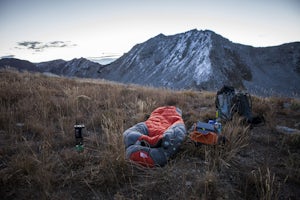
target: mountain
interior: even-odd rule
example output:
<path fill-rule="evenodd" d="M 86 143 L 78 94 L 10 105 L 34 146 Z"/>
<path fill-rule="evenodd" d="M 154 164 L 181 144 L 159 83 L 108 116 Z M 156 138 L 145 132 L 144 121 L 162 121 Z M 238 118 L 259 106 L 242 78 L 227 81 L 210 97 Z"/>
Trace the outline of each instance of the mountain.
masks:
<path fill-rule="evenodd" d="M 30 61 L 21 60 L 13 58 L 5 58 L 0 60 L 0 68 L 1 68 L 9 66 L 15 68 L 19 70 L 24 70 L 36 72 L 48 72 L 54 74 L 71 77 L 97 78 L 99 76 L 97 75 L 99 68 L 100 70 L 103 66 L 101 64 L 94 62 L 84 58 L 80 58 L 78 59 L 76 58 L 69 61 L 61 60 L 55 60 L 46 62 L 34 63 L 28 62 Z"/>
<path fill-rule="evenodd" d="M 107 55 L 109 56 L 95 57 L 87 57 L 87 59 L 93 62 L 94 62 L 98 63 L 102 65 L 106 65 L 111 63 L 116 60 L 121 56 L 119 55 Z"/>
<path fill-rule="evenodd" d="M 36 66 L 41 70 L 45 72 L 50 72 L 59 75 L 73 77 L 71 76 L 80 77 L 93 78 L 97 78 L 97 71 L 103 67 L 103 66 L 98 63 L 90 61 L 90 60 L 84 58 L 80 58 L 78 59 L 76 58 L 69 61 L 60 60 L 56 60 L 45 62 L 37 63 Z"/>
<path fill-rule="evenodd" d="M 260 95 L 270 95 L 274 94 L 285 95 L 299 95 L 300 91 L 300 43 L 296 42 L 273 47 L 258 48 L 234 43 L 211 31 L 204 31 L 192 30 L 184 33 L 168 36 L 161 34 L 143 43 L 135 45 L 130 51 L 114 62 L 106 66 L 99 71 L 99 77 L 115 81 L 119 81 L 125 83 L 130 83 L 177 89 L 195 89 L 216 90 L 220 88 L 225 84 L 232 85 L 237 88 L 247 90 L 252 93 Z"/>
<path fill-rule="evenodd" d="M 184 89 L 207 90 L 215 91 L 219 89 L 224 85 L 231 85 L 238 89 L 246 90 L 251 93 L 264 96 L 274 95 L 291 96 L 300 96 L 300 42 L 289 43 L 278 46 L 268 47 L 255 47 L 234 43 L 223 37 L 209 30 L 202 31 L 192 30 L 187 32 L 174 35 L 167 36 L 160 34 L 150 39 L 143 43 L 135 45 L 131 50 L 110 64 L 102 65 L 84 58 L 74 59 L 70 61 L 56 60 L 34 64 L 29 62 L 11 58 L 0 59 L 0 67 L 11 66 L 23 70 L 44 72 L 48 72 L 65 76 L 71 76 L 91 78 L 101 78 L 124 83 L 129 83 L 159 87 L 165 87 L 175 89 Z"/>
<path fill-rule="evenodd" d="M 0 68 L 5 68 L 12 67 L 18 69 L 20 71 L 26 71 L 37 72 L 41 72 L 36 66 L 35 64 L 30 62 L 26 60 L 17 59 L 13 58 L 2 58 L 4 59 L 0 59 Z"/>

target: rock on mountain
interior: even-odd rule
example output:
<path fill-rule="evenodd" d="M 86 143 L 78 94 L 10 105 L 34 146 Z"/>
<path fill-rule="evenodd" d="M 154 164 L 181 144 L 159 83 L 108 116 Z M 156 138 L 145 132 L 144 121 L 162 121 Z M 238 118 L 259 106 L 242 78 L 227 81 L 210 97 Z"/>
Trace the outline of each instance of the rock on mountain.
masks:
<path fill-rule="evenodd" d="M 37 63 L 36 66 L 41 70 L 44 72 L 50 72 L 54 74 L 65 76 L 73 77 L 78 77 L 95 78 L 99 75 L 97 75 L 98 70 L 102 68 L 103 66 L 98 63 L 90 61 L 90 60 L 83 58 L 76 59 L 78 58 L 76 58 L 69 61 L 60 60 L 56 60 L 45 62 Z"/>
<path fill-rule="evenodd" d="M 247 90 L 252 93 L 260 95 L 270 95 L 274 94 L 287 95 L 299 95 L 300 91 L 300 42 L 291 43 L 278 46 L 259 48 L 234 43 L 211 31 L 204 31 L 192 30 L 187 32 L 170 36 L 166 36 L 161 34 L 133 47 L 130 51 L 114 62 L 99 70 L 99 77 L 115 81 L 153 86 L 158 87 L 166 87 L 176 89 L 195 89 L 216 90 L 220 88 L 225 84 L 232 85 L 239 89 Z"/>
<path fill-rule="evenodd" d="M 73 77 L 97 78 L 97 76 L 98 70 L 102 68 L 103 66 L 95 62 L 93 62 L 84 58 L 80 58 L 78 59 L 76 58 L 69 61 L 59 60 L 55 60 L 46 62 L 36 63 L 32 63 L 28 61 L 11 58 L 5 58 L 0 60 L 0 68 L 7 67 L 11 67 L 20 70 L 24 71 L 24 70 L 36 72 L 46 72 L 59 75 L 71 77 Z"/>
<path fill-rule="evenodd" d="M 157 87 L 166 87 L 178 89 L 185 88 L 194 88 L 203 83 L 210 80 L 210 76 L 212 68 L 209 57 L 209 53 L 211 48 L 210 33 L 206 32 L 191 31 L 186 33 L 170 36 L 166 36 L 161 34 L 141 44 L 136 45 L 126 54 L 100 71 L 100 76 L 112 80 L 145 85 L 149 85 Z"/>

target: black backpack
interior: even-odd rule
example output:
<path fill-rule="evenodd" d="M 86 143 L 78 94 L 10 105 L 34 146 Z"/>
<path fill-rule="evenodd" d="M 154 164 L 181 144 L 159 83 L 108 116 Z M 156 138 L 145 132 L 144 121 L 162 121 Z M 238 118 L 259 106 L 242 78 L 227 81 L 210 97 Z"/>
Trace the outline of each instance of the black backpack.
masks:
<path fill-rule="evenodd" d="M 239 114 L 241 116 L 243 116 L 248 123 L 252 123 L 253 118 L 252 113 L 252 101 L 251 97 L 249 93 L 239 92 L 237 93 L 236 93 L 233 99 L 233 112 L 235 112 Z"/>
<path fill-rule="evenodd" d="M 240 92 L 236 93 L 234 88 L 230 86 L 223 86 L 217 93 L 215 101 L 217 112 L 217 118 L 218 118 L 224 121 L 228 121 L 232 119 L 234 113 L 238 113 L 239 115 L 244 117 L 247 122 L 251 123 L 253 118 L 252 115 L 252 102 L 251 97 L 248 93 Z"/>

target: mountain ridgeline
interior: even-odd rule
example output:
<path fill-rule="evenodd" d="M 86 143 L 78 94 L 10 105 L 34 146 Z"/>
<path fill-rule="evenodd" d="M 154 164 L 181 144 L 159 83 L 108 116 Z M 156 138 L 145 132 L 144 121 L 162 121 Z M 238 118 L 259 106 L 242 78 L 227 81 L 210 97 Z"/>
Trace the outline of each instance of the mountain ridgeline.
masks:
<path fill-rule="evenodd" d="M 260 95 L 282 95 L 286 96 L 299 95 L 300 91 L 300 42 L 291 43 L 278 46 L 259 48 L 234 43 L 211 31 L 204 31 L 192 30 L 185 33 L 169 36 L 159 35 L 133 47 L 130 51 L 114 62 L 108 65 L 100 71 L 100 77 L 116 81 L 161 87 L 166 87 L 176 89 L 192 89 L 215 90 L 219 89 L 225 84 Z"/>
<path fill-rule="evenodd" d="M 84 58 L 76 58 L 69 61 L 61 60 L 62 59 L 44 62 L 36 63 L 32 63 L 28 61 L 12 58 L 5 58 L 0 60 L 0 68 L 7 68 L 9 67 L 14 68 L 20 71 L 26 71 L 35 72 L 48 73 L 55 75 L 71 77 L 94 78 L 98 78 L 98 70 L 103 66 L 98 63 L 89 60 Z"/>
<path fill-rule="evenodd" d="M 29 71 L 50 72 L 58 75 L 95 78 L 100 78 L 125 83 L 129 83 L 159 87 L 163 87 L 175 89 L 216 90 L 220 88 L 225 84 L 259 95 L 267 96 L 269 95 L 300 96 L 300 42 L 289 43 L 278 46 L 268 47 L 255 47 L 234 43 L 211 31 L 206 30 L 204 31 L 192 30 L 187 32 L 169 36 L 161 34 L 148 40 L 143 43 L 135 45 L 131 50 L 115 61 L 107 65 L 101 65 L 83 58 L 78 59 L 74 59 L 70 61 L 58 60 L 34 64 L 35 68 L 30 67 Z M 0 62 L 0 67 L 7 66 L 15 67 L 21 69 L 20 65 L 15 65 L 17 59 L 2 59 Z"/>

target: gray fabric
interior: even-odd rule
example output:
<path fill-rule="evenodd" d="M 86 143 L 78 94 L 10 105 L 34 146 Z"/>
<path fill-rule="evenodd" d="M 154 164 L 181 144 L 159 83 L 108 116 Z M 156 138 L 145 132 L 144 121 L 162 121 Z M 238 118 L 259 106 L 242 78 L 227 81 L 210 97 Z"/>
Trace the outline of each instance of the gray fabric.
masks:
<path fill-rule="evenodd" d="M 217 96 L 219 104 L 218 106 L 218 110 L 221 118 L 225 120 L 230 120 L 232 117 L 232 110 L 231 110 L 233 105 L 232 104 L 232 100 L 234 96 L 234 93 L 226 93 L 224 94 L 220 94 Z"/>
<path fill-rule="evenodd" d="M 140 136 L 144 135 L 148 135 L 148 130 L 146 124 L 143 122 L 141 122 L 126 130 L 123 134 L 124 141 L 125 147 L 126 148 L 131 145 L 134 145 L 137 141 Z"/>
<path fill-rule="evenodd" d="M 186 135 L 186 130 L 184 125 L 182 124 L 178 124 L 171 126 L 164 134 L 164 136 L 162 142 L 162 146 L 165 154 L 168 158 L 175 154 L 179 149 L 180 146 L 184 140 Z"/>
<path fill-rule="evenodd" d="M 157 166 L 162 166 L 166 164 L 168 159 L 172 156 L 178 151 L 180 146 L 184 140 L 186 135 L 186 130 L 184 124 L 176 124 L 167 129 L 163 135 L 162 146 L 157 148 L 151 148 L 147 146 L 143 146 L 143 144 L 138 139 L 143 133 L 148 135 L 148 131 L 145 123 L 139 123 L 134 126 L 130 128 L 123 133 L 125 146 L 126 146 L 126 158 L 129 159 L 132 153 L 140 151 L 147 152 Z"/>
<path fill-rule="evenodd" d="M 165 166 L 163 165 L 167 164 L 168 157 L 166 157 L 163 146 L 158 148 L 150 148 L 150 155 L 151 157 L 154 161 L 157 166 Z"/>
<path fill-rule="evenodd" d="M 176 107 L 176 110 L 179 115 L 182 116 L 182 112 L 180 108 Z"/>

